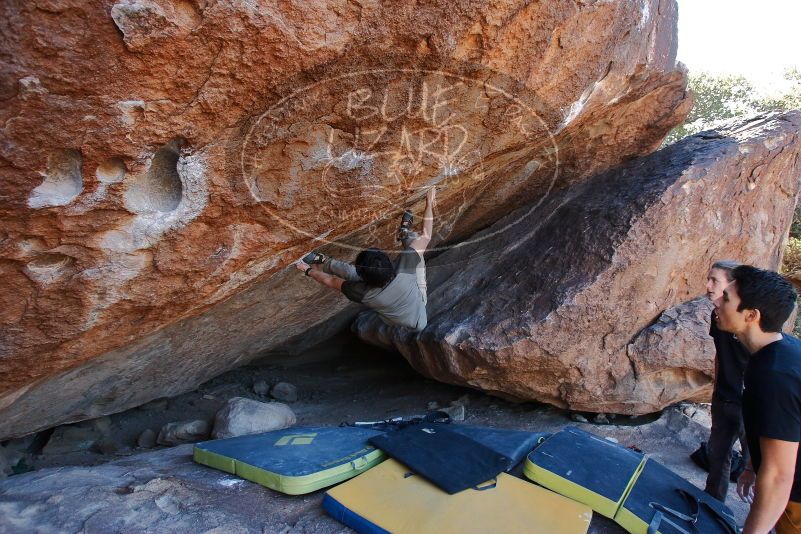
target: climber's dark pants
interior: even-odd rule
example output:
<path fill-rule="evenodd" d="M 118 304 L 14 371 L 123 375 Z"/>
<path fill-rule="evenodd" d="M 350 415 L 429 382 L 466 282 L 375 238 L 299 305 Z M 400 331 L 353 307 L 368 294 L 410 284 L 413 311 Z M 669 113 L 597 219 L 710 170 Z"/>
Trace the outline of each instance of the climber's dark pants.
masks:
<path fill-rule="evenodd" d="M 719 500 L 725 502 L 730 480 L 731 458 L 731 451 L 735 441 L 739 438 L 743 451 L 747 451 L 745 435 L 742 418 L 742 407 L 736 403 L 713 399 L 711 408 L 712 426 L 708 447 L 709 473 L 706 483 L 705 492 Z"/>

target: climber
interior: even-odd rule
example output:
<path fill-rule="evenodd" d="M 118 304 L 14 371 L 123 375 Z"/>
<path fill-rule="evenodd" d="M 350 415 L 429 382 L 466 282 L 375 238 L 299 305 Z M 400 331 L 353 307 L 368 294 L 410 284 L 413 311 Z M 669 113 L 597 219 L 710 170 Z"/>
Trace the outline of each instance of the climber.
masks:
<path fill-rule="evenodd" d="M 427 324 L 426 306 L 427 302 L 427 286 L 424 253 L 432 237 L 435 190 L 433 185 L 427 192 L 422 234 L 411 231 L 413 218 L 410 210 L 404 213 L 397 239 L 402 243 L 403 249 L 396 259 L 394 265 L 386 253 L 379 249 L 371 248 L 360 251 L 353 265 L 324 255 L 318 252 L 311 252 L 295 264 L 297 268 L 318 282 L 341 292 L 352 301 L 361 303 L 376 311 L 387 324 L 403 326 L 416 331 L 422 330 Z"/>

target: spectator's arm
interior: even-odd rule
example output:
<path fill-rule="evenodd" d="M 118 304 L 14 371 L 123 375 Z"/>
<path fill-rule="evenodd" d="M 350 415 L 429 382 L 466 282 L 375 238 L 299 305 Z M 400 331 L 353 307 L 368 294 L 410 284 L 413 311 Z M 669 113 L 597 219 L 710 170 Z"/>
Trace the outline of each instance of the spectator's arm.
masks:
<path fill-rule="evenodd" d="M 755 495 L 754 501 L 744 526 L 743 534 L 765 534 L 769 533 L 781 516 L 788 503 L 794 480 L 795 466 L 799 443 L 761 437 L 760 442 L 762 461 L 756 478 Z"/>

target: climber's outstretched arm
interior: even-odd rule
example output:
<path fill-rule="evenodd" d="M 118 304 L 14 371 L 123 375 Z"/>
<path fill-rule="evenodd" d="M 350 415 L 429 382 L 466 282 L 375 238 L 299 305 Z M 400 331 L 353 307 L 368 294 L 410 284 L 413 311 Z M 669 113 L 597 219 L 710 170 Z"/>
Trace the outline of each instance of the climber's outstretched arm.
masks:
<path fill-rule="evenodd" d="M 296 268 L 304 272 L 308 276 L 323 285 L 341 292 L 342 285 L 345 280 L 335 276 L 326 273 L 320 270 L 314 269 L 303 261 L 299 261 L 295 263 Z"/>
<path fill-rule="evenodd" d="M 426 206 L 423 221 L 423 233 L 416 239 L 410 243 L 410 246 L 415 249 L 421 256 L 426 249 L 433 235 L 433 209 L 435 201 L 436 186 L 432 186 L 428 191 L 426 197 Z"/>

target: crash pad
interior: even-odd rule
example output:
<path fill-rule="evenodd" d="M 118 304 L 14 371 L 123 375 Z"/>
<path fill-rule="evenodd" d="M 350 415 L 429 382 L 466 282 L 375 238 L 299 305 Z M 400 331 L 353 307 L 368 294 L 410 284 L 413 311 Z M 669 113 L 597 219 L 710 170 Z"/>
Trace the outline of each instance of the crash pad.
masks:
<path fill-rule="evenodd" d="M 693 532 L 708 534 L 736 534 L 736 524 L 732 513 L 724 504 L 711 497 L 680 476 L 651 458 L 605 439 L 574 427 L 568 427 L 548 438 L 528 456 L 524 466 L 524 473 L 526 477 L 564 496 L 588 505 L 594 510 L 612 519 L 631 534 L 687 534 Z"/>
<path fill-rule="evenodd" d="M 265 433 L 201 442 L 194 445 L 193 458 L 198 463 L 236 475 L 274 490 L 293 495 L 308 493 L 337 483 L 352 477 L 376 465 L 385 459 L 385 454 L 368 443 L 368 439 L 382 433 L 375 430 L 350 427 L 295 427 Z"/>
<path fill-rule="evenodd" d="M 326 492 L 323 502 L 324 509 L 334 518 L 360 533 L 431 534 L 442 534 L 450 532 L 473 533 L 501 532 L 506 533 L 553 533 L 578 534 L 587 532 L 592 516 L 590 508 L 525 481 L 504 473 L 476 488 L 449 495 L 393 459 L 389 459 L 378 466 Z"/>
<path fill-rule="evenodd" d="M 640 469 L 644 458 L 642 454 L 620 446 L 603 438 L 574 427 L 567 427 L 548 438 L 529 455 L 524 465 L 524 475 L 535 482 L 556 492 L 589 506 L 594 510 L 607 517 L 613 518 L 624 500 Z"/>

